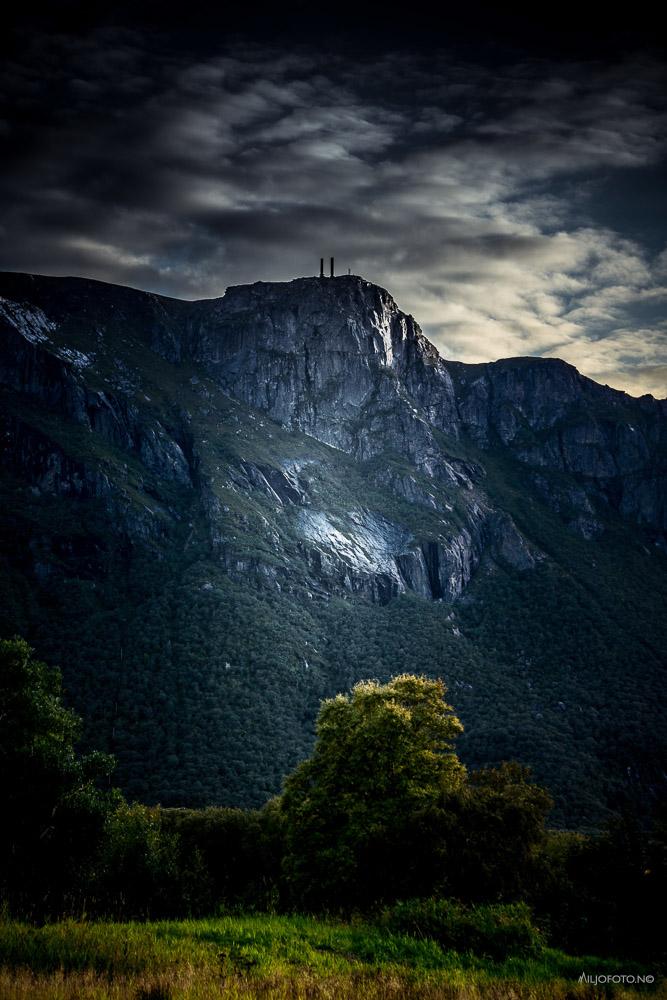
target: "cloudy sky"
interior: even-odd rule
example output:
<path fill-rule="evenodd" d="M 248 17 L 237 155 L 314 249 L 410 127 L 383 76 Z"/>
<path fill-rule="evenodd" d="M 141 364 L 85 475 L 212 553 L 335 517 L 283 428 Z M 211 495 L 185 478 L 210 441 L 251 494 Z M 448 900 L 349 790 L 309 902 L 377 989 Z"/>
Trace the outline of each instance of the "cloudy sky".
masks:
<path fill-rule="evenodd" d="M 377 13 L 337 26 L 298 9 L 289 22 L 269 16 L 246 23 L 241 12 L 208 23 L 132 17 L 131 9 L 92 21 L 70 4 L 69 15 L 17 20 L 8 36 L 0 77 L 3 108 L 0 118 L 0 268 L 52 274 L 78 274 L 188 298 L 219 296 L 231 284 L 315 274 L 321 256 L 336 255 L 338 271 L 357 273 L 388 288 L 448 358 L 473 362 L 526 354 L 563 357 L 591 377 L 630 392 L 667 396 L 667 84 L 664 59 L 642 35 L 570 38 L 488 19 L 484 33 L 476 30 L 477 7 L 454 29 L 430 21 L 415 32 L 394 21 L 375 30 Z"/>

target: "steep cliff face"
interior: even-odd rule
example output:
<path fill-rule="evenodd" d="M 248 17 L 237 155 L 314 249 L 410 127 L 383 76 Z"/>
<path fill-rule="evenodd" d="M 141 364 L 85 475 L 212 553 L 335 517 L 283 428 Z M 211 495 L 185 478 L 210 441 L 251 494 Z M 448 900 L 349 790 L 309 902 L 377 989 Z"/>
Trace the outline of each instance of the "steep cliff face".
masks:
<path fill-rule="evenodd" d="M 112 446 L 135 453 L 145 466 L 182 485 L 191 486 L 190 471 L 181 440 L 183 429 L 174 426 L 166 427 L 158 420 L 148 418 L 120 380 L 112 391 L 93 388 L 87 377 L 87 369 L 94 369 L 95 353 L 85 354 L 58 341 L 54 336 L 58 330 L 58 324 L 47 317 L 42 310 L 29 304 L 0 298 L 0 323 L 2 327 L 2 343 L 0 349 L 0 384 L 62 416 L 89 432 L 93 432 Z"/>
<path fill-rule="evenodd" d="M 133 365 L 126 346 L 131 341 L 173 363 L 198 365 L 224 393 L 260 411 L 289 431 L 300 431 L 363 462 L 391 452 L 415 471 L 396 473 L 381 463 L 375 474 L 375 484 L 412 503 L 421 489 L 415 476 L 434 480 L 434 490 L 454 489 L 457 508 L 431 491 L 429 505 L 438 512 L 425 533 L 415 533 L 408 523 L 395 523 L 355 501 L 347 509 L 310 511 L 286 526 L 284 517 L 271 527 L 272 568 L 261 557 L 243 558 L 220 527 L 222 508 L 211 489 L 204 505 L 219 557 L 231 575 L 247 574 L 280 587 L 290 587 L 289 541 L 296 536 L 312 587 L 363 595 L 382 603 L 408 590 L 433 599 L 453 600 L 463 591 L 486 550 L 493 557 L 503 550 L 502 532 L 518 534 L 508 517 L 501 522 L 480 487 L 481 467 L 446 454 L 436 439 L 437 431 L 458 438 L 459 422 L 452 382 L 444 364 L 412 319 L 399 311 L 389 293 L 354 276 L 330 280 L 302 279 L 286 284 L 263 284 L 230 289 L 223 299 L 186 305 L 122 290 L 117 299 L 109 287 L 78 281 L 59 282 L 20 276 L 6 276 L 12 295 L 0 300 L 0 319 L 4 333 L 0 378 L 19 397 L 56 412 L 117 452 L 127 453 L 157 477 L 189 490 L 207 491 L 206 475 L 201 473 L 197 433 L 174 405 L 157 413 L 145 372 Z M 113 505 L 112 474 L 97 467 L 95 449 L 88 464 L 68 455 L 38 427 L 28 425 L 15 413 L 7 433 L 6 460 L 36 488 L 59 495 L 105 496 L 110 510 Z M 303 479 L 300 486 L 280 468 L 249 463 L 240 455 L 226 466 L 232 489 L 263 497 L 280 505 L 314 505 Z M 174 514 L 154 491 L 134 521 L 146 535 L 145 511 Z M 127 503 L 116 516 L 131 529 L 133 518 Z M 206 394 L 198 376 L 191 377 L 195 387 Z M 141 475 L 135 486 L 147 491 Z"/>
<path fill-rule="evenodd" d="M 472 367 L 444 361 L 385 290 L 353 277 L 231 287 L 222 299 L 187 303 L 92 281 L 0 274 L 0 630 L 27 633 L 54 662 L 60 662 L 78 710 L 90 715 L 89 740 L 119 756 L 121 780 L 130 793 L 148 801 L 258 804 L 279 788 L 281 778 L 307 750 L 318 700 L 366 676 L 382 677 L 406 669 L 446 676 L 468 728 L 463 745 L 473 763 L 517 755 L 546 775 L 561 803 L 569 800 L 573 768 L 581 785 L 598 780 L 594 807 L 603 814 L 605 754 L 617 742 L 615 709 L 633 702 L 631 679 L 618 681 L 621 662 L 641 663 L 639 683 L 654 693 L 645 740 L 655 739 L 651 719 L 659 717 L 663 561 L 664 502 L 665 402 L 637 400 L 593 383 L 562 362 L 523 358 Z M 649 783 L 639 750 L 629 748 L 631 781 Z M 599 679 L 612 670 L 618 688 L 608 704 Z M 563 759 L 553 753 L 552 741 L 572 748 Z M 619 625 L 618 607 L 632 608 L 628 621 Z"/>
<path fill-rule="evenodd" d="M 79 351 L 62 338 L 61 325 L 31 303 L 4 298 L 0 298 L 0 384 L 4 389 L 4 404 L 0 413 L 2 467 L 27 482 L 37 495 L 100 501 L 117 530 L 138 541 L 164 538 L 166 522 L 179 517 L 172 503 L 159 501 L 156 480 L 182 490 L 192 490 L 192 471 L 187 456 L 187 430 L 177 422 L 166 422 L 141 406 L 121 380 L 102 390 L 98 374 L 92 372 L 96 353 Z M 137 491 L 144 494 L 142 503 Z"/>
<path fill-rule="evenodd" d="M 664 466 L 667 402 L 644 396 L 640 401 L 591 381 L 562 361 L 534 358 L 510 359 L 483 366 L 444 362 L 411 317 L 401 312 L 388 292 L 353 275 L 329 279 L 306 278 L 284 283 L 264 283 L 230 288 L 222 299 L 188 303 L 80 279 L 51 279 L 9 274 L 3 276 L 0 316 L 8 343 L 0 361 L 2 382 L 37 394 L 48 405 L 63 406 L 80 422 L 93 419 L 117 421 L 103 393 L 96 401 L 85 400 L 86 370 L 94 369 L 99 340 L 106 338 L 118 352 L 115 387 L 132 390 L 136 372 L 122 383 L 123 344 L 128 334 L 172 363 L 199 363 L 225 391 L 291 429 L 298 429 L 363 461 L 389 450 L 404 456 L 430 476 L 452 478 L 451 464 L 433 434 L 442 431 L 454 440 L 467 433 L 481 448 L 506 447 L 527 464 L 570 472 L 593 480 L 623 513 L 664 528 Z M 63 365 L 78 372 L 81 388 L 62 377 Z M 72 332 L 86 343 L 88 354 L 71 344 Z"/>
<path fill-rule="evenodd" d="M 593 383 L 562 362 L 520 358 L 477 367 L 443 362 L 411 317 L 401 313 L 388 292 L 355 276 L 231 287 L 222 299 L 185 303 L 92 282 L 5 275 L 2 282 L 0 380 L 13 393 L 14 405 L 5 433 L 5 460 L 39 489 L 64 495 L 105 496 L 111 510 L 122 479 L 121 495 L 128 501 L 131 486 L 152 495 L 137 518 L 126 501 L 117 513 L 124 523 L 144 524 L 146 511 L 164 515 L 153 522 L 159 533 L 176 510 L 143 481 L 99 467 L 94 447 L 87 464 L 55 440 L 50 450 L 44 428 L 24 421 L 26 400 L 67 419 L 118 454 L 129 454 L 145 471 L 186 491 L 207 492 L 196 435 L 179 390 L 167 400 L 145 370 L 157 354 L 172 368 L 194 366 L 224 394 L 264 413 L 288 432 L 298 431 L 373 467 L 374 485 L 410 503 L 433 509 L 427 535 L 416 534 L 409 523 L 394 523 L 355 502 L 346 510 L 312 512 L 289 525 L 288 539 L 296 535 L 313 583 L 385 601 L 407 590 L 432 598 L 451 600 L 463 592 L 485 553 L 530 569 L 536 556 L 528 543 L 516 544 L 518 532 L 509 515 L 500 516 L 485 484 L 483 452 L 504 449 L 528 466 L 573 474 L 578 480 L 568 493 L 582 498 L 569 524 L 587 538 L 601 530 L 594 505 L 608 502 L 623 515 L 662 531 L 665 527 L 665 405 L 650 398 L 638 400 Z M 239 453 L 227 467 L 232 487 L 290 504 L 296 499 L 285 485 L 284 455 L 261 471 Z M 215 502 L 204 503 L 220 556 L 230 572 L 247 565 L 214 522 L 221 515 Z M 254 558 L 262 579 L 289 577 L 289 550 L 284 523 L 274 526 L 272 548 L 282 559 L 282 569 L 269 572 Z M 537 475 L 536 488 L 558 510 L 557 491 Z M 189 376 L 197 400 L 208 393 L 198 375 Z M 478 446 L 477 459 L 463 458 L 465 439 Z M 298 486 L 300 504 L 317 505 Z M 403 469 L 384 460 L 398 455 Z"/>
<path fill-rule="evenodd" d="M 562 361 L 536 358 L 508 359 L 486 365 L 449 364 L 455 379 L 459 415 L 465 431 L 485 449 L 503 446 L 528 465 L 575 474 L 590 496 L 602 497 L 624 516 L 663 532 L 667 526 L 666 494 L 667 401 L 647 396 L 635 400 L 624 393 L 593 382 Z"/>
<path fill-rule="evenodd" d="M 438 430 L 455 439 L 466 433 L 482 448 L 504 446 L 528 465 L 561 470 L 584 478 L 588 489 L 607 500 L 624 515 L 662 531 L 667 525 L 665 474 L 667 400 L 635 399 L 581 376 L 574 368 L 559 360 L 520 358 L 475 367 L 443 362 L 412 318 L 400 312 L 389 293 L 354 276 L 334 279 L 302 279 L 283 284 L 259 284 L 230 289 L 221 301 L 196 304 L 197 318 L 191 322 L 185 352 L 203 363 L 225 389 L 276 419 L 364 460 L 386 451 L 399 452 L 432 477 L 451 476 L 451 465 L 433 437 Z"/>
<path fill-rule="evenodd" d="M 400 312 L 388 292 L 355 276 L 330 279 L 301 279 L 281 284 L 262 283 L 230 288 L 221 301 L 196 303 L 182 352 L 205 365 L 216 381 L 234 396 L 266 412 L 273 419 L 290 428 L 298 429 L 363 460 L 387 450 L 396 450 L 426 470 L 436 471 L 440 455 L 432 434 L 435 427 L 456 437 L 459 425 L 452 383 L 444 364 L 412 318 Z"/>

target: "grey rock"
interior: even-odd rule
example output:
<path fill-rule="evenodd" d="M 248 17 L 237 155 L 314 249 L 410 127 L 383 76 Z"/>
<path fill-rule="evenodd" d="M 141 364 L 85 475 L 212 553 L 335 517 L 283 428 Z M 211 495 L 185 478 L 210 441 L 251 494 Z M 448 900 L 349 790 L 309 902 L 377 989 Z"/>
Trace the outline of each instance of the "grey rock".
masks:
<path fill-rule="evenodd" d="M 455 381 L 459 415 L 464 429 L 484 448 L 504 446 L 523 462 L 538 468 L 563 471 L 579 477 L 581 489 L 591 497 L 603 496 L 622 516 L 663 531 L 667 528 L 665 470 L 661 457 L 667 445 L 667 401 L 647 396 L 635 399 L 622 392 L 595 383 L 564 362 L 550 359 L 519 358 L 472 366 L 449 363 Z"/>
<path fill-rule="evenodd" d="M 572 530 L 591 542 L 604 530 L 597 515 L 604 506 L 658 531 L 666 527 L 664 465 L 666 403 L 647 397 L 637 400 L 590 381 L 564 362 L 527 358 L 474 366 L 443 361 L 411 317 L 401 312 L 388 292 L 354 276 L 231 287 L 222 298 L 191 304 L 84 280 L 0 275 L 0 382 L 5 392 L 3 461 L 40 494 L 102 500 L 122 528 L 138 542 L 150 544 L 181 517 L 168 497 L 185 490 L 204 516 L 208 543 L 227 574 L 283 590 L 295 588 L 304 565 L 308 592 L 319 597 L 357 594 L 379 602 L 409 591 L 427 599 L 453 601 L 461 595 L 482 562 L 490 559 L 524 573 L 544 558 L 505 511 L 495 509 L 485 488 L 485 453 L 508 454 L 533 469 L 536 493 Z M 425 511 L 430 528 L 419 530 L 380 510 L 322 504 L 307 462 L 272 453 L 275 424 L 318 440 L 367 466 L 375 487 Z M 187 366 L 187 402 L 153 403 L 138 372 L 118 353 L 101 389 L 97 358 L 111 343 L 124 343 L 126 337 L 158 361 Z M 196 420 L 213 412 L 215 392 L 229 399 L 229 430 L 242 452 L 213 460 Z M 77 433 L 90 435 L 95 447 L 69 449 L 20 415 L 25 408 L 55 414 Z M 219 497 L 213 478 L 217 472 L 225 487 L 248 504 L 246 513 L 235 513 Z M 243 443 L 262 435 L 266 449 L 242 457 Z M 235 535 L 258 537 L 257 551 L 246 551 Z M 109 448 L 109 463 L 98 461 L 102 446 Z M 474 461 L 461 459 L 472 440 Z M 124 461 L 136 471 L 131 488 Z M 76 345 L 68 341 L 68 330 L 77 330 Z"/>
<path fill-rule="evenodd" d="M 309 434 L 362 460 L 396 446 L 426 471 L 440 456 L 432 432 L 433 426 L 456 436 L 459 426 L 452 382 L 446 367 L 411 316 L 402 314 L 387 291 L 354 276 L 331 280 L 301 279 L 286 283 L 261 283 L 230 288 L 222 300 L 194 304 L 196 316 L 190 326 L 187 354 L 206 365 L 212 376 L 234 396 L 268 413 L 276 421 Z"/>

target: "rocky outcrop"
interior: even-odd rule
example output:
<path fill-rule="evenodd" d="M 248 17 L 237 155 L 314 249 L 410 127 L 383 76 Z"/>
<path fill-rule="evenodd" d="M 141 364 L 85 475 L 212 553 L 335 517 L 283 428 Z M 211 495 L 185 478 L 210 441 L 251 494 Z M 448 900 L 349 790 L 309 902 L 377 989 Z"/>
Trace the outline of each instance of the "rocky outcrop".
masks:
<path fill-rule="evenodd" d="M 483 448 L 505 447 L 527 465 L 574 474 L 590 496 L 601 496 L 623 516 L 661 531 L 667 530 L 665 455 L 667 451 L 667 401 L 647 396 L 636 399 L 580 375 L 575 368 L 559 360 L 520 357 L 483 365 L 448 364 L 454 377 L 462 428 Z M 584 533 L 596 533 L 592 524 L 582 525 Z"/>
<path fill-rule="evenodd" d="M 388 488 L 395 494 L 411 503 L 438 511 L 443 512 L 447 509 L 447 505 L 438 495 L 432 484 L 427 484 L 419 477 L 403 470 L 388 467 L 379 470 L 374 477 L 374 482 L 381 487 Z"/>
<path fill-rule="evenodd" d="M 0 382 L 7 391 L 5 463 L 35 488 L 52 496 L 101 499 L 125 525 L 135 518 L 140 539 L 183 516 L 171 505 L 170 490 L 185 490 L 205 519 L 208 542 L 227 573 L 281 589 L 291 588 L 304 567 L 312 592 L 364 595 L 381 603 L 405 592 L 448 602 L 461 594 L 485 557 L 520 571 L 531 570 L 541 557 L 506 513 L 496 508 L 486 489 L 484 452 L 499 450 L 536 469 L 535 491 L 579 536 L 592 541 L 603 531 L 596 508 L 602 503 L 641 523 L 664 529 L 665 404 L 646 397 L 638 401 L 592 382 L 561 361 L 518 359 L 472 366 L 444 362 L 411 317 L 401 312 L 388 292 L 354 276 L 232 287 L 220 300 L 186 303 L 94 282 L 0 275 Z M 287 459 L 269 441 L 278 432 L 302 432 L 366 465 L 368 479 L 381 492 L 429 513 L 426 523 L 361 502 L 344 507 L 316 493 L 303 460 Z M 196 389 L 205 418 L 213 389 L 229 401 L 235 443 L 205 471 L 208 437 L 177 398 L 180 378 Z M 152 399 L 145 386 L 152 358 L 175 365 L 174 385 Z M 216 477 L 255 513 L 232 513 L 220 496 Z M 473 440 L 475 461 L 450 455 L 444 443 Z M 52 436 L 45 414 L 54 414 L 77 434 Z M 243 442 L 265 435 L 259 458 L 246 454 Z M 556 490 L 549 469 L 571 478 Z"/>
<path fill-rule="evenodd" d="M 595 508 L 592 501 L 594 497 L 597 502 L 606 500 L 601 492 L 596 493 L 589 487 L 588 491 L 582 486 L 572 483 L 559 486 L 548 480 L 540 473 L 536 473 L 532 478 L 538 494 L 546 505 L 561 516 L 571 531 L 590 541 L 603 533 L 604 527 L 595 514 Z"/>
<path fill-rule="evenodd" d="M 408 591 L 429 599 L 452 601 L 461 595 L 485 553 L 519 570 L 532 569 L 537 556 L 517 529 L 509 515 L 478 509 L 476 517 L 471 517 L 469 526 L 428 538 L 417 538 L 407 529 L 365 510 L 350 511 L 345 517 L 333 518 L 321 511 L 305 510 L 299 514 L 299 526 L 303 541 L 302 548 L 308 564 L 320 578 L 327 578 L 339 592 L 363 593 L 381 603 Z"/>
<path fill-rule="evenodd" d="M 192 485 L 191 470 L 184 451 L 184 431 L 176 426 L 165 427 L 145 406 L 141 408 L 130 396 L 91 388 L 85 379 L 85 370 L 93 363 L 91 356 L 53 342 L 52 336 L 58 325 L 39 308 L 3 298 L 0 303 L 0 384 L 92 433 L 114 448 L 136 453 L 144 465 L 160 477 L 188 487 Z"/>
<path fill-rule="evenodd" d="M 517 528 L 513 520 L 506 512 L 493 512 L 485 525 L 485 531 L 495 557 L 514 569 L 519 570 L 532 569 L 538 560 L 544 557 L 530 545 Z"/>
<path fill-rule="evenodd" d="M 307 484 L 302 481 L 294 467 L 286 463 L 280 469 L 273 466 L 255 464 L 242 461 L 238 470 L 229 470 L 234 482 L 241 487 L 248 488 L 252 486 L 260 490 L 271 500 L 281 505 L 297 505 L 308 503 L 307 492 Z"/>
<path fill-rule="evenodd" d="M 363 460 L 386 450 L 397 450 L 428 471 L 437 464 L 439 450 L 433 438 L 433 427 L 458 434 L 458 421 L 452 383 L 444 363 L 422 334 L 413 318 L 402 313 L 388 292 L 354 275 L 332 279 L 300 279 L 287 283 L 263 283 L 229 288 L 223 299 L 194 304 L 184 352 L 206 365 L 212 376 L 234 396 L 264 411 L 287 427 L 298 429 Z"/>

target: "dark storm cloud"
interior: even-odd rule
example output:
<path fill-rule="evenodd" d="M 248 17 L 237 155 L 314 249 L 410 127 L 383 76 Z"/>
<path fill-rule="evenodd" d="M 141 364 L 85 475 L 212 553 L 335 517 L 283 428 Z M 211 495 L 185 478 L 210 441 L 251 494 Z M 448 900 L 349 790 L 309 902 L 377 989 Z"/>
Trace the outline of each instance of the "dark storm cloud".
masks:
<path fill-rule="evenodd" d="M 558 354 L 592 375 L 634 391 L 649 389 L 664 394 L 665 328 L 661 320 L 666 281 L 665 257 L 643 243 L 641 233 L 608 224 L 598 200 L 613 201 L 615 173 L 641 184 L 642 172 L 662 170 L 665 153 L 664 69 L 645 55 L 595 62 L 518 58 L 495 65 L 448 51 L 374 53 L 354 58 L 301 45 L 288 52 L 264 42 L 238 40 L 221 51 L 176 48 L 161 37 L 116 28 L 81 37 L 37 35 L 4 66 L 0 82 L 7 109 L 0 117 L 3 144 L 0 267 L 62 274 L 78 273 L 189 297 L 220 295 L 228 284 L 314 273 L 321 255 L 335 254 L 340 264 L 387 286 L 449 356 L 476 361 L 511 354 Z"/>

